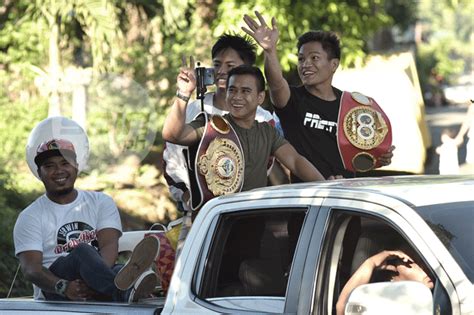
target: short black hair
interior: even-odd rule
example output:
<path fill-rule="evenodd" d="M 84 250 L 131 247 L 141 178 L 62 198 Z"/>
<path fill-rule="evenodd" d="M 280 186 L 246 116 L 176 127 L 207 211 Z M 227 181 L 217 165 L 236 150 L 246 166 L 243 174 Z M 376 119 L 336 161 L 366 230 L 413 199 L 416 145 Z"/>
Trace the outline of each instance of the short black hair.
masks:
<path fill-rule="evenodd" d="M 315 31 L 309 31 L 305 33 L 298 38 L 297 46 L 298 52 L 303 45 L 309 42 L 320 42 L 324 50 L 327 54 L 329 59 L 335 58 L 340 59 L 341 56 L 340 41 L 337 35 L 333 32 L 319 30 Z"/>
<path fill-rule="evenodd" d="M 247 74 L 252 75 L 256 78 L 257 84 L 257 92 L 261 92 L 265 90 L 265 79 L 261 71 L 258 67 L 247 65 L 244 64 L 234 68 L 229 71 L 227 79 L 226 87 L 227 89 L 229 84 L 230 78 L 234 75 L 243 75 Z"/>
<path fill-rule="evenodd" d="M 250 39 L 248 36 L 242 36 L 235 34 L 222 34 L 218 39 L 213 46 L 212 49 L 211 55 L 213 59 L 221 52 L 229 48 L 234 49 L 238 54 L 245 64 L 250 65 L 254 65 L 256 58 L 256 47 L 254 43 Z"/>

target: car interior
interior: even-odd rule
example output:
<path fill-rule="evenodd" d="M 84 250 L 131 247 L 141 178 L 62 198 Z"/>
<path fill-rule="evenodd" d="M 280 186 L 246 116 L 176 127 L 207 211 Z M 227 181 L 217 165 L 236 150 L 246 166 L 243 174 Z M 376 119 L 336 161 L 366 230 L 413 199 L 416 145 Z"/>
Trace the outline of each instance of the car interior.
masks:
<path fill-rule="evenodd" d="M 201 293 L 202 298 L 230 296 L 285 296 L 288 275 L 299 235 L 305 216 L 305 212 L 293 210 L 281 210 L 270 214 L 264 212 L 254 213 L 244 216 L 240 215 L 235 217 L 228 215 L 223 217 L 221 224 L 225 224 L 225 228 L 217 229 L 226 233 L 218 237 L 220 244 L 213 244 L 203 279 L 204 286 Z"/>
<path fill-rule="evenodd" d="M 217 235 L 212 235 L 213 242 L 207 255 L 204 272 L 200 280 L 198 296 L 203 299 L 224 297 L 251 296 L 264 296 L 285 297 L 291 265 L 306 213 L 306 209 L 280 209 L 272 212 L 259 210 L 249 212 L 245 215 L 228 213 L 221 216 L 218 222 Z M 317 314 L 335 314 L 335 306 L 340 292 L 351 276 L 366 259 L 383 250 L 403 250 L 427 272 L 434 282 L 436 281 L 433 272 L 427 268 L 417 252 L 399 231 L 395 229 L 387 222 L 373 216 L 356 215 L 343 211 L 335 210 L 325 236 L 324 246 L 318 269 L 318 278 L 324 279 L 318 282 L 314 300 L 324 301 L 324 305 L 319 309 L 314 309 Z M 435 284 L 434 297 L 438 296 L 438 304 L 445 314 L 451 314 L 449 298 L 443 288 Z"/>
<path fill-rule="evenodd" d="M 433 273 L 428 270 L 418 254 L 402 235 L 387 223 L 373 217 L 357 216 L 345 216 L 341 216 L 343 224 L 335 228 L 338 232 L 343 234 L 341 246 L 333 246 L 331 256 L 335 263 L 333 266 L 337 266 L 337 270 L 329 270 L 329 274 L 334 274 L 333 281 L 329 280 L 328 282 L 334 282 L 332 290 L 333 294 L 328 294 L 329 306 L 331 304 L 332 314 L 336 314 L 335 309 L 338 297 L 344 286 L 351 276 L 366 259 L 384 250 L 402 250 L 407 254 L 424 269 L 433 280 Z M 375 279 L 370 280 L 375 282 Z M 334 269 L 334 267 L 329 268 Z"/>

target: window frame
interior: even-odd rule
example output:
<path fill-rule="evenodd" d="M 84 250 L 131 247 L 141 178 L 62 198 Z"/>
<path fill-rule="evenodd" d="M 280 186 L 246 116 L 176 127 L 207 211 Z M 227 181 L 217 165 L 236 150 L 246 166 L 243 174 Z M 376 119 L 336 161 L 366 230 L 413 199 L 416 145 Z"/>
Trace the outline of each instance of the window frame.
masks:
<path fill-rule="evenodd" d="M 306 197 L 298 197 L 283 198 L 271 198 L 252 200 L 240 200 L 236 202 L 218 205 L 212 212 L 216 214 L 212 219 L 211 227 L 206 233 L 205 241 L 200 249 L 199 258 L 195 266 L 191 289 L 191 298 L 196 303 L 203 307 L 212 311 L 227 313 L 233 310 L 237 310 L 241 313 L 246 313 L 248 312 L 243 310 L 224 307 L 215 303 L 211 299 L 235 299 L 240 297 L 232 297 L 214 298 L 206 299 L 201 297 L 204 275 L 210 252 L 213 246 L 213 242 L 221 216 L 233 212 L 264 211 L 271 211 L 277 209 L 299 209 L 306 210 L 307 214 L 300 232 L 300 236 L 296 246 L 286 292 L 284 297 L 267 297 L 270 299 L 283 299 L 286 308 L 289 292 L 290 285 L 290 281 L 294 272 L 294 267 L 297 260 L 298 254 L 305 251 L 299 248 L 302 246 L 309 246 L 309 238 L 307 230 L 311 234 L 322 202 L 322 198 Z M 304 266 L 304 261 L 297 264 L 298 266 Z M 253 313 L 260 310 L 253 310 L 248 313 Z M 302 268 L 300 267 L 298 272 L 302 273 Z M 296 286 L 293 283 L 292 289 Z"/>

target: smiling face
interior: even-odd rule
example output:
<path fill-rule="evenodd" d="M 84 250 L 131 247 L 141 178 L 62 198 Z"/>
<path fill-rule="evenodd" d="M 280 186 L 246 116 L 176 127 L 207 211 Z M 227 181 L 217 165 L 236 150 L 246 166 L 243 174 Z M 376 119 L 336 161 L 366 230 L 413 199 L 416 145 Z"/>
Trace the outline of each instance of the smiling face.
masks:
<path fill-rule="evenodd" d="M 333 75 L 335 72 L 339 64 L 339 59 L 335 58 L 329 59 L 327 53 L 323 48 L 321 43 L 316 41 L 311 41 L 302 45 L 298 54 L 298 74 L 304 86 L 316 86 L 328 84 L 331 85 Z"/>
<path fill-rule="evenodd" d="M 39 176 L 45 187 L 47 196 L 52 200 L 57 202 L 58 198 L 64 198 L 70 195 L 74 192 L 74 184 L 76 180 L 78 172 L 77 168 L 77 164 L 72 164 L 62 156 L 52 156 L 45 160 L 38 169 Z"/>
<path fill-rule="evenodd" d="M 417 281 L 422 283 L 430 289 L 434 288 L 434 285 L 431 279 L 423 269 L 416 263 L 412 263 L 407 266 L 403 264 L 396 266 L 397 271 L 399 274 L 393 277 L 393 281 L 402 281 L 404 280 Z"/>
<path fill-rule="evenodd" d="M 227 105 L 231 115 L 235 118 L 236 122 L 240 121 L 246 123 L 246 128 L 252 125 L 255 118 L 257 107 L 263 103 L 265 96 L 265 91 L 258 91 L 258 86 L 256 76 L 249 74 L 239 74 L 237 75 L 232 75 L 229 79 L 227 90 L 226 99 Z"/>
<path fill-rule="evenodd" d="M 213 59 L 213 64 L 215 75 L 215 80 L 217 89 L 225 90 L 228 73 L 230 70 L 240 65 L 244 64 L 244 62 L 239 55 L 237 51 L 232 48 L 226 48 L 218 53 Z"/>

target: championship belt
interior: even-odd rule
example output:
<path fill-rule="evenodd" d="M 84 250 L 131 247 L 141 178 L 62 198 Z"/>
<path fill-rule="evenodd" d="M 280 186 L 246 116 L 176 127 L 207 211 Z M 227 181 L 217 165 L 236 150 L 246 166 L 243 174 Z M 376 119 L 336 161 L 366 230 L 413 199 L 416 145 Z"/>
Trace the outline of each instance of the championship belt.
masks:
<path fill-rule="evenodd" d="M 241 190 L 243 184 L 244 174 L 244 160 L 243 153 L 239 138 L 230 124 L 223 116 L 213 115 L 208 120 L 208 115 L 204 112 L 200 114 L 205 115 L 206 121 L 202 138 L 198 145 L 188 149 L 188 170 L 190 179 L 191 193 L 191 206 L 192 210 L 197 210 L 206 202 L 214 197 L 237 192 Z"/>
<path fill-rule="evenodd" d="M 392 142 L 392 135 L 390 122 L 387 116 L 374 99 L 357 92 L 342 92 L 341 100 L 338 118 L 338 124 L 337 139 L 338 147 L 345 169 L 352 171 L 365 172 L 381 166 L 379 160 L 380 155 L 385 154 L 390 147 Z"/>

